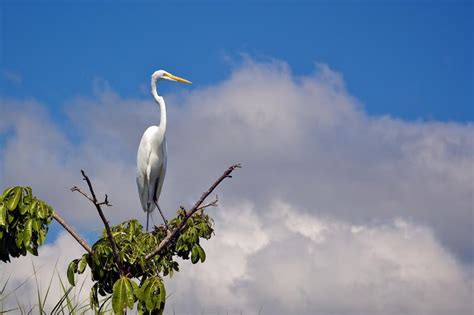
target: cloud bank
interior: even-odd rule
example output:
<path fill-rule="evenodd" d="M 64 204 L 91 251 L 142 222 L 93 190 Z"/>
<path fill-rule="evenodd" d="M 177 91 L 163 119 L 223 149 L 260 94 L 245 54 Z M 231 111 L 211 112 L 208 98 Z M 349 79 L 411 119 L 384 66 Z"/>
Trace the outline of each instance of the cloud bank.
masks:
<path fill-rule="evenodd" d="M 244 167 L 219 189 L 220 208 L 211 211 L 216 215 L 216 237 L 205 244 L 209 260 L 201 266 L 183 265 L 183 271 L 168 281 L 171 294 L 168 311 L 174 305 L 178 313 L 223 312 L 277 314 L 468 314 L 472 313 L 473 205 L 474 125 L 449 122 L 404 121 L 394 118 L 367 115 L 356 98 L 348 93 L 341 75 L 325 65 L 316 65 L 314 73 L 303 77 L 293 75 L 287 65 L 281 61 L 259 62 L 249 59 L 234 69 L 228 79 L 216 85 L 188 90 L 178 86 L 175 95 L 165 95 L 168 107 L 168 170 L 160 202 L 170 216 L 179 205 L 189 206 L 229 164 L 240 161 Z M 66 115 L 63 121 L 54 120 L 42 104 L 35 101 L 1 99 L 0 109 L 6 118 L 0 121 L 0 132 L 5 139 L 0 148 L 0 182 L 2 186 L 14 184 L 29 185 L 81 230 L 96 230 L 100 228 L 94 213 L 86 201 L 68 192 L 68 188 L 81 182 L 78 169 L 85 169 L 94 181 L 98 191 L 108 192 L 114 206 L 108 214 L 113 223 L 142 215 L 134 181 L 136 149 L 145 126 L 158 123 L 158 110 L 151 100 L 123 98 L 103 81 L 95 86 L 95 97 L 70 99 L 64 106 Z"/>
<path fill-rule="evenodd" d="M 32 314 L 39 313 L 37 293 L 40 292 L 41 300 L 46 302 L 45 307 L 49 313 L 64 294 L 64 290 L 63 285 L 68 288 L 66 273 L 67 267 L 70 261 L 75 258 L 79 257 L 83 254 L 83 250 L 66 232 L 62 232 L 53 243 L 42 246 L 39 250 L 39 256 L 36 257 L 32 256 L 22 257 L 13 261 L 13 263 L 5 264 L 2 262 L 0 275 L 0 279 L 2 286 L 8 281 L 5 292 L 2 296 L 2 302 L 3 310 L 14 309 L 21 305 L 25 312 L 32 310 Z M 89 275 L 82 275 L 76 278 L 78 285 L 73 289 L 69 295 L 70 299 L 81 305 L 88 302 L 88 293 L 92 282 Z M 81 291 L 81 284 L 85 287 Z M 15 313 L 21 313 L 17 309 Z"/>

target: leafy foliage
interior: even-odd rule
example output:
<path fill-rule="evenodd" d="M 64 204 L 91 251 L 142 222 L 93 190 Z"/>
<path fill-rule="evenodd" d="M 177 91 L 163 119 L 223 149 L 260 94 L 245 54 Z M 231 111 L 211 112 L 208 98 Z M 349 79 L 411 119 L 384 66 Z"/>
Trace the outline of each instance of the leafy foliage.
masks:
<path fill-rule="evenodd" d="M 213 234 L 213 222 L 211 218 L 201 212 L 196 212 L 186 223 L 177 239 L 158 255 L 146 260 L 146 255 L 156 248 L 167 235 L 167 229 L 163 226 L 156 227 L 152 233 L 145 233 L 140 223 L 136 220 L 129 220 L 111 228 L 112 235 L 117 245 L 119 257 L 125 271 L 123 275 L 115 262 L 111 246 L 104 230 L 102 236 L 92 247 L 92 252 L 85 254 L 80 258 L 74 260 L 69 264 L 68 273 L 68 281 L 74 286 L 74 275 L 83 273 L 88 265 L 94 282 L 90 295 L 90 304 L 95 308 L 99 307 L 99 300 L 98 295 L 105 296 L 112 294 L 112 306 L 115 313 L 120 313 L 127 308 L 132 308 L 137 301 L 137 308 L 139 313 L 146 314 L 162 314 L 165 305 L 166 293 L 162 276 L 172 276 L 175 271 L 179 271 L 179 265 L 175 258 L 179 257 L 186 260 L 191 258 L 192 263 L 204 262 L 206 257 L 203 249 L 200 244 L 200 238 L 209 239 Z M 180 209 L 175 218 L 168 223 L 171 230 L 179 227 L 186 215 L 186 210 Z"/>
<path fill-rule="evenodd" d="M 38 255 L 38 247 L 44 243 L 48 229 L 48 227 L 51 222 L 53 213 L 53 209 L 48 205 L 34 196 L 30 187 L 21 187 L 20 186 L 7 188 L 0 197 L 0 259 L 4 262 L 9 262 L 11 257 L 25 256 L 29 252 L 34 255 Z"/>
<path fill-rule="evenodd" d="M 200 244 L 200 239 L 209 239 L 213 233 L 213 220 L 201 210 L 197 211 L 183 224 L 187 216 L 186 210 L 181 208 L 169 223 L 167 229 L 164 225 L 158 226 L 150 233 L 144 232 L 141 224 L 135 219 L 129 220 L 111 228 L 112 236 L 117 246 L 121 269 L 117 265 L 110 242 L 104 230 L 100 238 L 92 247 L 92 251 L 70 262 L 67 272 L 68 283 L 75 286 L 75 275 L 84 273 L 88 265 L 94 284 L 90 292 L 90 307 L 98 313 L 110 299 L 114 313 L 122 313 L 127 309 L 132 309 L 136 303 L 139 314 L 163 314 L 167 295 L 162 277 L 168 276 L 172 277 L 174 272 L 179 270 L 178 258 L 189 260 L 194 264 L 205 261 L 206 255 Z M 28 252 L 37 255 L 39 246 L 44 243 L 48 229 L 54 215 L 54 210 L 44 202 L 34 196 L 30 187 L 17 187 L 7 188 L 0 197 L 0 260 L 7 262 L 13 257 L 25 256 Z M 171 232 L 180 229 L 176 236 L 158 255 L 146 258 Z M 64 286 L 66 300 L 69 291 Z M 99 295 L 103 297 L 102 302 L 99 306 Z"/>

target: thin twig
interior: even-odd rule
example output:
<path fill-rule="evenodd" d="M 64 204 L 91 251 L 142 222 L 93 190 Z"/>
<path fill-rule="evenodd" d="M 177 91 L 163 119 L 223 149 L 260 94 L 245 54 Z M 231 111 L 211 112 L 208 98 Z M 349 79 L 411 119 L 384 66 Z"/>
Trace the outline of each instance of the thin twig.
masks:
<path fill-rule="evenodd" d="M 105 205 L 110 207 L 111 206 L 112 206 L 109 201 L 108 199 L 108 195 L 106 193 L 105 196 L 105 200 L 102 202 L 98 203 L 98 205 Z"/>
<path fill-rule="evenodd" d="M 74 230 L 71 226 L 67 224 L 63 218 L 57 213 L 55 212 L 54 211 L 52 216 L 54 220 L 55 220 L 64 227 L 66 231 L 68 231 L 85 250 L 90 254 L 92 251 L 90 247 L 84 239 L 76 232 Z"/>
<path fill-rule="evenodd" d="M 185 226 L 187 221 L 192 215 L 198 211 L 202 204 L 205 200 L 222 181 L 226 178 L 231 178 L 231 173 L 236 169 L 241 167 L 241 164 L 236 164 L 229 167 L 211 186 L 207 191 L 203 193 L 201 197 L 194 205 L 190 210 L 186 212 L 186 215 L 180 225 L 179 225 L 168 234 L 153 251 L 148 254 L 144 259 L 148 260 L 159 254 L 162 250 L 168 246 L 170 242 L 178 236 L 182 231 Z"/>
<path fill-rule="evenodd" d="M 217 207 L 218 203 L 218 197 L 217 194 L 215 200 L 213 200 L 213 201 L 198 207 L 197 210 L 197 211 L 207 209 L 205 208 L 212 207 Z"/>
<path fill-rule="evenodd" d="M 95 203 L 95 201 L 89 196 L 78 187 L 77 186 L 73 186 L 70 190 L 73 192 L 78 192 L 82 195 L 87 199 L 93 203 Z"/>
<path fill-rule="evenodd" d="M 102 211 L 101 205 L 105 205 L 110 206 L 107 195 L 105 195 L 105 200 L 102 202 L 98 202 L 97 198 L 93 189 L 92 184 L 90 180 L 83 170 L 80 171 L 89 188 L 92 197 L 90 197 L 79 189 L 80 188 L 74 187 L 70 190 L 74 191 L 78 191 L 93 203 L 96 208 L 103 223 L 106 229 L 107 237 L 112 248 L 113 253 L 116 265 L 120 271 L 121 275 L 125 275 L 125 271 L 122 264 L 118 254 L 118 249 L 116 244 L 112 236 L 109 224 Z"/>

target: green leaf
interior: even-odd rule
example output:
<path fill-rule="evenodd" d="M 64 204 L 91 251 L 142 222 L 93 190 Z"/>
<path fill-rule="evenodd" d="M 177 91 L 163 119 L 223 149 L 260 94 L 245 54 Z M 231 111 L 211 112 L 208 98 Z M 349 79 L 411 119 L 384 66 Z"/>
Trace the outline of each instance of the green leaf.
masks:
<path fill-rule="evenodd" d="M 5 189 L 2 195 L 2 199 L 8 198 L 7 197 L 10 193 L 15 187 L 10 187 L 6 189 Z"/>
<path fill-rule="evenodd" d="M 135 281 L 131 281 L 130 280 L 133 291 L 133 293 L 136 298 L 136 299 L 140 300 L 141 292 L 140 288 L 136 282 Z"/>
<path fill-rule="evenodd" d="M 99 247 L 94 250 L 93 248 L 93 257 L 92 257 L 95 264 L 96 265 L 100 265 L 100 255 L 99 250 L 100 248 Z"/>
<path fill-rule="evenodd" d="M 144 308 L 146 311 L 155 313 L 157 311 L 159 313 L 163 311 L 166 298 L 166 293 L 162 279 L 159 277 L 154 277 L 150 278 L 147 278 L 139 290 L 140 291 L 137 296 L 139 299 L 140 303 L 139 307 Z"/>
<path fill-rule="evenodd" d="M 123 310 L 127 306 L 131 308 L 133 307 L 134 301 L 133 289 L 129 278 L 125 277 L 120 277 L 113 286 L 112 307 L 116 314 L 122 314 Z"/>
<path fill-rule="evenodd" d="M 38 199 L 35 198 L 28 207 L 28 213 L 33 214 L 31 215 L 36 216 L 37 209 L 38 203 Z"/>
<path fill-rule="evenodd" d="M 7 217 L 8 223 L 12 223 L 16 218 L 16 216 L 12 215 L 7 215 Z"/>
<path fill-rule="evenodd" d="M 68 281 L 72 286 L 75 286 L 75 273 L 77 270 L 78 263 L 78 259 L 72 260 L 68 267 L 67 271 L 67 275 Z"/>
<path fill-rule="evenodd" d="M 28 245 L 27 250 L 27 251 L 31 253 L 32 255 L 37 256 L 38 256 L 38 254 L 37 247 L 33 246 L 35 247 L 29 247 Z"/>
<path fill-rule="evenodd" d="M 8 225 L 7 224 L 7 209 L 3 202 L 0 202 L 0 227 Z"/>
<path fill-rule="evenodd" d="M 32 233 L 32 226 L 33 220 L 29 218 L 25 225 L 23 233 L 23 244 L 28 245 L 31 243 Z"/>
<path fill-rule="evenodd" d="M 78 273 L 81 274 L 83 273 L 87 265 L 86 255 L 83 255 L 80 260 L 78 266 Z"/>
<path fill-rule="evenodd" d="M 45 218 L 46 216 L 46 211 L 47 211 L 43 202 L 38 202 L 37 210 L 37 214 L 38 218 Z"/>
<path fill-rule="evenodd" d="M 145 293 L 147 288 L 150 283 L 149 280 L 151 278 L 147 278 L 141 285 L 139 289 L 139 291 L 137 295 L 136 293 L 137 298 L 139 298 L 141 300 L 145 300 Z"/>
<path fill-rule="evenodd" d="M 99 306 L 99 302 L 97 292 L 97 288 L 99 284 L 100 283 L 96 282 L 91 289 L 89 297 L 90 299 L 90 304 L 93 309 L 97 308 Z"/>
<path fill-rule="evenodd" d="M 20 203 L 19 207 L 19 211 L 21 215 L 23 215 L 28 212 L 31 206 L 29 204 L 21 203 Z"/>
<path fill-rule="evenodd" d="M 143 295 L 143 299 L 145 302 L 146 309 L 149 311 L 152 311 L 155 307 L 155 302 L 154 295 L 155 287 L 154 278 L 149 278 L 149 284 L 147 285 Z"/>
<path fill-rule="evenodd" d="M 13 194 L 8 200 L 6 204 L 8 209 L 11 211 L 15 210 L 22 196 L 22 188 L 20 187 L 14 187 L 12 191 L 13 193 Z"/>
<path fill-rule="evenodd" d="M 205 261 L 206 257 L 205 251 L 203 249 L 199 244 L 196 244 L 199 255 L 201 262 L 202 264 Z"/>
<path fill-rule="evenodd" d="M 191 256 L 191 260 L 193 264 L 197 263 L 199 260 L 199 252 L 196 245 L 194 247 L 193 245 Z"/>
<path fill-rule="evenodd" d="M 166 300 L 166 292 L 163 281 L 160 278 L 159 283 L 159 291 L 160 289 L 159 297 L 160 305 L 162 302 L 163 306 L 163 310 L 164 309 L 164 305 Z M 160 307 L 161 309 L 161 304 Z"/>
<path fill-rule="evenodd" d="M 132 284 L 134 282 L 128 278 L 126 278 L 126 304 L 130 309 L 133 308 L 135 302 L 134 287 Z M 136 283 L 135 284 L 136 286 Z"/>
<path fill-rule="evenodd" d="M 38 232 L 42 229 L 42 225 L 41 224 L 37 219 L 33 219 L 32 224 L 32 228 L 34 232 Z"/>
<path fill-rule="evenodd" d="M 32 192 L 32 188 L 30 187 L 25 187 L 24 190 L 26 194 L 26 197 L 28 197 L 32 198 L 33 196 Z"/>
<path fill-rule="evenodd" d="M 21 232 L 17 234 L 16 233 L 15 241 L 16 247 L 20 248 L 21 247 L 22 247 L 24 237 L 22 232 Z"/>
<path fill-rule="evenodd" d="M 46 231 L 43 229 L 41 229 L 37 235 L 38 236 L 38 240 L 37 244 L 39 245 L 43 244 L 46 238 Z"/>

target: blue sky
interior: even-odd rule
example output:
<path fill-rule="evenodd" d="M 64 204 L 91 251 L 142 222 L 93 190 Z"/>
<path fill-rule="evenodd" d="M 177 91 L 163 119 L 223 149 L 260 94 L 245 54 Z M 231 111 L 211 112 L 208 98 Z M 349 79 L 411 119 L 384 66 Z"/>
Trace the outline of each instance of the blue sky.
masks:
<path fill-rule="evenodd" d="M 325 63 L 343 75 L 349 92 L 360 100 L 369 114 L 383 114 L 410 120 L 474 121 L 473 92 L 473 47 L 474 11 L 473 2 L 437 1 L 339 1 L 335 3 L 323 2 L 285 1 L 275 2 L 175 2 L 167 1 L 157 4 L 150 2 L 135 3 L 47 2 L 1 1 L 1 17 L 0 94 L 4 97 L 33 98 L 48 104 L 53 114 L 61 120 L 61 105 L 75 96 L 93 94 L 93 80 L 99 78 L 107 80 L 116 91 L 125 97 L 144 97 L 142 86 L 147 86 L 150 73 L 157 68 L 164 68 L 189 78 L 195 83 L 192 89 L 210 85 L 226 78 L 242 52 L 256 58 L 275 58 L 287 62 L 296 75 L 305 75 L 313 72 L 315 62 Z"/>

